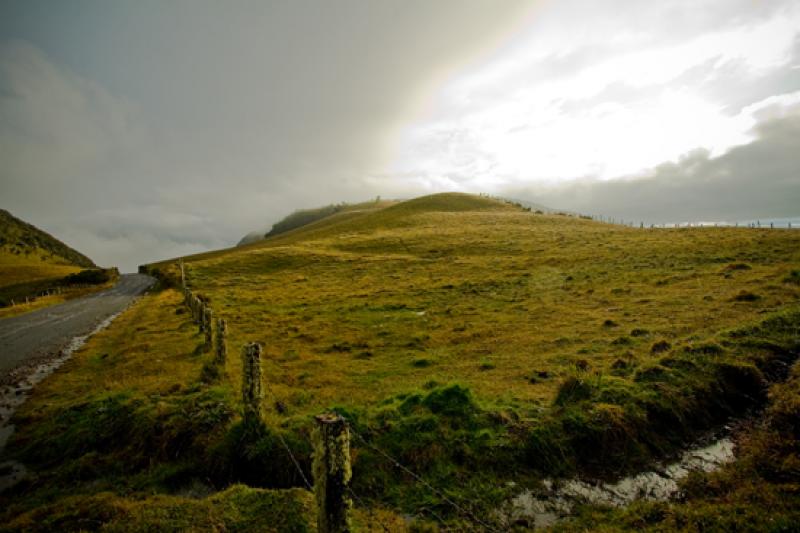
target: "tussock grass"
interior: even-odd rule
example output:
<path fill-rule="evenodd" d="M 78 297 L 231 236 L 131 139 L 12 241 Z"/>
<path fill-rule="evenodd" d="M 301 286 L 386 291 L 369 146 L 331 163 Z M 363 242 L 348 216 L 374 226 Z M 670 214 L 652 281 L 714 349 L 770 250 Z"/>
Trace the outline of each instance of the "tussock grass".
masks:
<path fill-rule="evenodd" d="M 511 492 L 504 480 L 579 471 L 600 476 L 636 468 L 653 458 L 671 453 L 698 432 L 764 400 L 765 387 L 797 350 L 798 287 L 788 279 L 800 263 L 800 233 L 739 228 L 631 229 L 568 216 L 536 214 L 487 198 L 445 193 L 374 210 L 341 213 L 254 244 L 185 258 L 189 283 L 228 324 L 229 359 L 220 376 L 205 373 L 200 339 L 173 290 L 151 296 L 98 337 L 20 413 L 18 443 L 24 457 L 43 468 L 55 488 L 76 471 L 87 471 L 87 493 L 119 488 L 172 492 L 198 478 L 218 489 L 236 481 L 273 489 L 302 483 L 278 442 L 282 436 L 308 473 L 312 416 L 332 408 L 346 417 L 354 430 L 353 488 L 364 497 L 425 516 L 425 508 L 454 520 L 464 520 L 438 495 L 421 487 L 372 448 L 383 450 L 486 517 Z M 239 423 L 240 347 L 252 341 L 263 343 L 264 426 L 244 427 Z M 71 471 L 56 465 L 55 457 L 37 456 L 32 445 L 40 440 L 69 459 Z M 115 412 L 112 435 L 88 423 L 88 413 Z M 175 261 L 145 266 L 168 283 L 177 279 Z M 132 457 L 123 471 L 80 470 L 107 456 L 109 470 L 124 457 Z M 48 494 L 43 484 L 25 488 L 29 507 Z M 72 415 L 71 432 L 56 424 Z M 736 299 L 744 291 L 760 296 L 756 299 Z"/>
<path fill-rule="evenodd" d="M 706 338 L 796 300 L 798 292 L 792 284 L 780 283 L 800 260 L 800 236 L 792 233 L 726 228 L 643 230 L 613 226 L 565 216 L 536 215 L 490 199 L 464 195 L 433 195 L 343 220 L 305 228 L 240 249 L 202 255 L 187 261 L 191 286 L 212 299 L 215 311 L 229 322 L 233 347 L 253 340 L 264 343 L 268 360 L 265 375 L 275 395 L 287 405 L 291 416 L 308 416 L 334 404 L 369 405 L 405 391 L 419 389 L 431 379 L 444 383 L 456 380 L 470 388 L 483 403 L 516 407 L 524 418 L 554 399 L 558 387 L 577 360 L 586 360 L 593 372 L 606 373 L 619 357 L 645 364 L 675 347 Z M 530 369 L 548 372 L 557 378 L 530 385 Z M 238 363 L 232 360 L 229 374 L 236 380 Z M 494 367 L 489 374 L 481 364 L 489 358 Z M 760 296 L 756 299 L 740 297 L 742 291 Z"/>
<path fill-rule="evenodd" d="M 795 364 L 786 381 L 772 386 L 769 393 L 769 404 L 765 411 L 760 424 L 756 424 L 738 441 L 737 460 L 714 473 L 694 472 L 683 482 L 681 499 L 669 502 L 637 502 L 624 509 L 616 509 L 588 506 L 581 508 L 577 517 L 559 525 L 557 531 L 795 531 L 800 520 L 800 504 L 798 456 L 800 452 L 800 364 Z"/>

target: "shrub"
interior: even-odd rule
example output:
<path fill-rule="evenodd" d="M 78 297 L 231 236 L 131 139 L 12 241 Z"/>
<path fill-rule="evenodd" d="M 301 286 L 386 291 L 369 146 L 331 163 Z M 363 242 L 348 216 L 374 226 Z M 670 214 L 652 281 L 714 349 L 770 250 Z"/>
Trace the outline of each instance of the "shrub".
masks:
<path fill-rule="evenodd" d="M 796 285 L 800 285 L 800 270 L 792 270 L 788 276 L 784 278 L 783 282 Z"/>
<path fill-rule="evenodd" d="M 110 269 L 88 269 L 72 274 L 63 278 L 63 282 L 67 284 L 101 284 L 106 283 L 115 279 L 119 276 L 119 272 L 115 267 Z"/>
<path fill-rule="evenodd" d="M 653 344 L 651 348 L 651 353 L 655 354 L 664 352 L 670 350 L 672 346 L 669 342 L 665 340 L 661 340 Z"/>
<path fill-rule="evenodd" d="M 560 406 L 577 403 L 591 398 L 593 391 L 593 387 L 589 384 L 587 380 L 574 376 L 570 376 L 559 387 L 554 404 Z"/>

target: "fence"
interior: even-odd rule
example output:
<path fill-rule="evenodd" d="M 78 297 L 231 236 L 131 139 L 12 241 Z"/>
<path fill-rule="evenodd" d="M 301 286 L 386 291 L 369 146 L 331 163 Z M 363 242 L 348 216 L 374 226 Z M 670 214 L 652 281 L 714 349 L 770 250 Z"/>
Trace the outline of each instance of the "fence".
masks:
<path fill-rule="evenodd" d="M 467 521 L 467 528 L 473 530 L 502 531 L 474 512 L 474 507 L 458 503 L 441 489 L 435 487 L 420 475 L 358 433 L 344 417 L 337 413 L 324 413 L 314 417 L 315 425 L 310 446 L 313 451 L 313 484 L 309 479 L 282 434 L 276 431 L 282 446 L 306 488 L 315 494 L 317 528 L 320 533 L 344 533 L 352 531 L 352 512 L 354 499 L 366 510 L 372 523 L 387 532 L 393 530 L 376 516 L 373 509 L 351 487 L 351 440 L 353 436 L 366 448 L 370 449 L 388 465 L 408 476 L 438 496 L 458 516 Z M 204 339 L 203 350 L 212 354 L 212 363 L 222 370 L 226 363 L 228 351 L 227 341 L 229 332 L 227 322 L 213 312 L 207 298 L 195 294 L 186 285 L 185 269 L 181 261 L 179 269 L 185 304 Z M 243 424 L 263 424 L 263 409 L 264 385 L 276 404 L 279 400 L 262 377 L 263 347 L 258 342 L 248 342 L 242 348 L 242 384 Z M 445 520 L 431 508 L 422 510 L 447 530 Z"/>

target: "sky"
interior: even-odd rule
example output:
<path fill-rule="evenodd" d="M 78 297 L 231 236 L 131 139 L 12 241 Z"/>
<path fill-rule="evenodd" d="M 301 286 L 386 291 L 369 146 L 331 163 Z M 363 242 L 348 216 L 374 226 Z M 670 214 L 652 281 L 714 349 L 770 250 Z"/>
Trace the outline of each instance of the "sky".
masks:
<path fill-rule="evenodd" d="M 141 263 L 235 244 L 246 233 L 269 226 L 295 209 L 375 198 L 406 198 L 441 191 L 480 192 L 535 202 L 556 208 L 652 223 L 797 217 L 800 213 L 800 3 L 790 0 L 575 0 L 505 1 L 466 0 L 206 1 L 0 0 L 0 207 L 52 233 L 101 264 L 133 270 Z"/>

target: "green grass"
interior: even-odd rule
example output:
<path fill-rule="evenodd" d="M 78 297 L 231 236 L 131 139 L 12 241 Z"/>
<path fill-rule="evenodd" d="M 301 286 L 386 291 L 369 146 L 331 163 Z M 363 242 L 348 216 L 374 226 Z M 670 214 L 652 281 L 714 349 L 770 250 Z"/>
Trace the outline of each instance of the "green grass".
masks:
<path fill-rule="evenodd" d="M 682 483 L 680 500 L 669 502 L 638 502 L 624 509 L 617 509 L 587 506 L 582 508 L 576 517 L 554 528 L 558 531 L 795 531 L 800 521 L 800 400 L 800 365 L 795 365 L 787 381 L 771 387 L 769 405 L 761 418 L 761 423 L 754 424 L 738 442 L 737 460 L 713 473 L 693 473 Z"/>
<path fill-rule="evenodd" d="M 717 333 L 797 300 L 797 287 L 782 281 L 800 260 L 800 234 L 716 228 L 645 231 L 602 224 L 570 217 L 535 215 L 484 198 L 450 195 L 418 199 L 369 214 L 280 236 L 241 250 L 201 256 L 187 263 L 191 287 L 210 298 L 215 312 L 229 321 L 232 346 L 255 340 L 266 345 L 266 377 L 276 396 L 287 404 L 292 415 L 307 416 L 334 404 L 375 405 L 396 394 L 420 388 L 428 381 L 464 383 L 486 404 L 515 407 L 524 418 L 552 401 L 559 386 L 580 360 L 592 373 L 607 374 L 618 359 L 630 360 L 632 367 L 644 365 L 659 355 L 652 348 L 664 342 L 676 348 L 715 337 Z M 530 384 L 532 374 L 545 371 L 552 377 Z M 749 270 L 729 270 L 728 265 L 747 262 Z M 240 371 L 234 359 L 229 370 L 235 382 Z M 740 296 L 743 289 L 759 298 Z M 486 369 L 487 357 L 495 368 Z"/>
<path fill-rule="evenodd" d="M 0 265 L 0 277 L 6 285 L 0 286 L 0 319 L 21 314 L 37 309 L 53 305 L 111 287 L 120 278 L 117 269 L 83 269 L 71 266 L 47 264 Z M 0 254 L 0 261 L 4 258 Z"/>
<path fill-rule="evenodd" d="M 67 299 L 85 294 L 87 290 L 73 287 L 59 295 L 40 297 L 42 293 L 57 286 L 64 286 L 64 278 L 78 273 L 85 269 L 92 269 L 96 268 L 93 262 L 85 256 L 74 250 L 52 236 L 0 209 L 0 319 L 62 302 Z"/>
<path fill-rule="evenodd" d="M 203 371 L 209 360 L 175 290 L 149 296 L 92 341 L 66 368 L 44 384 L 17 417 L 19 432 L 13 442 L 22 459 L 36 467 L 40 478 L 7 498 L 14 506 L 7 516 L 30 512 L 69 491 L 85 494 L 175 494 L 198 482 L 216 491 L 236 482 L 277 491 L 303 483 L 280 443 L 283 437 L 307 474 L 310 470 L 312 416 L 333 408 L 347 417 L 354 431 L 353 487 L 366 500 L 433 520 L 434 513 L 463 528 L 465 517 L 376 452 L 375 445 L 483 517 L 513 492 L 505 482 L 578 472 L 600 475 L 634 469 L 671 452 L 729 415 L 764 402 L 763 384 L 798 348 L 798 285 L 793 282 L 800 260 L 800 233 L 740 228 L 631 229 L 568 216 L 535 214 L 489 198 L 450 194 L 421 198 L 382 209 L 341 213 L 254 244 L 185 258 L 188 282 L 229 325 L 229 359 L 219 378 Z M 263 343 L 264 425 L 248 429 L 239 422 L 240 348 L 251 340 Z M 170 261 L 145 267 L 168 284 L 176 281 L 177 263 Z"/>
<path fill-rule="evenodd" d="M 0 258 L 2 263 L 10 262 L 9 258 L 22 262 L 34 264 L 41 262 L 51 264 L 57 264 L 70 265 L 87 268 L 95 268 L 94 263 L 87 257 L 66 245 L 51 235 L 13 216 L 7 211 L 0 209 Z"/>

